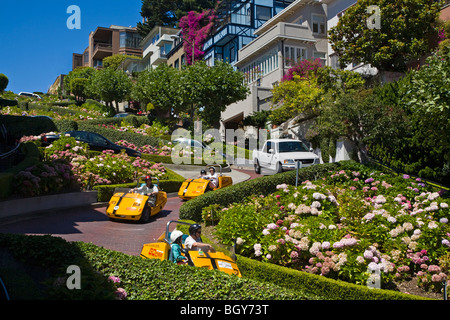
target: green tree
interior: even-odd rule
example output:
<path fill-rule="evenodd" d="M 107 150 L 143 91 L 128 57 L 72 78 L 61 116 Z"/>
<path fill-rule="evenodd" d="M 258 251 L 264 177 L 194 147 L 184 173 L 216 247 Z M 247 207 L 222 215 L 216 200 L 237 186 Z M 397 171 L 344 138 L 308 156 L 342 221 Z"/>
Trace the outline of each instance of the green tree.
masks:
<path fill-rule="evenodd" d="M 142 58 L 138 56 L 121 54 L 114 54 L 114 55 L 107 57 L 103 59 L 103 67 L 106 68 L 111 68 L 115 70 L 117 70 L 122 64 L 126 59 L 132 59 L 141 60 Z"/>
<path fill-rule="evenodd" d="M 86 92 L 85 88 L 89 80 L 85 78 L 74 78 L 70 81 L 70 85 L 71 91 L 75 96 L 77 100 L 81 102 L 85 100 L 86 96 Z"/>
<path fill-rule="evenodd" d="M 396 82 L 387 84 L 377 90 L 377 93 L 389 107 L 405 114 L 404 123 L 398 123 L 399 129 L 395 132 L 390 132 L 388 140 L 372 140 L 369 145 L 371 154 L 383 162 L 407 173 L 416 174 L 422 177 L 448 184 L 450 184 L 450 101 L 448 93 L 450 89 L 448 77 L 450 73 L 450 51 L 440 51 L 434 53 L 427 59 L 427 63 L 418 70 L 411 71 L 403 78 Z"/>
<path fill-rule="evenodd" d="M 324 90 L 319 87 L 317 77 L 312 74 L 308 77 L 302 78 L 298 75 L 294 75 L 292 80 L 282 82 L 274 87 L 272 91 L 273 96 L 272 101 L 272 111 L 269 117 L 270 121 L 274 124 L 279 124 L 301 115 L 304 118 L 313 118 L 318 116 L 321 102 L 323 98 Z"/>
<path fill-rule="evenodd" d="M 249 115 L 243 119 L 243 125 L 246 126 L 253 126 L 259 129 L 264 129 L 271 113 L 271 111 L 269 110 L 262 110 L 253 113 Z"/>
<path fill-rule="evenodd" d="M 94 68 L 90 67 L 79 67 L 71 71 L 65 76 L 63 81 L 64 83 L 64 90 L 66 94 L 70 94 L 74 92 L 72 92 L 71 84 L 72 80 L 76 78 L 88 79 L 94 74 L 96 70 Z"/>
<path fill-rule="evenodd" d="M 372 89 L 360 89 L 339 94 L 338 96 L 334 96 L 327 94 L 321 107 L 320 117 L 318 116 L 315 123 L 308 132 L 307 137 L 315 145 L 323 146 L 329 150 L 327 144 L 331 141 L 341 138 L 345 138 L 351 142 L 358 160 L 363 163 L 367 162 L 368 158 L 367 146 L 372 143 L 382 140 L 392 142 L 395 137 L 399 137 L 406 124 L 404 114 L 400 111 L 387 106 L 373 93 Z"/>
<path fill-rule="evenodd" d="M 183 72 L 181 81 L 184 87 L 184 92 L 187 100 L 191 106 L 191 119 L 195 113 L 209 126 L 218 128 L 220 123 L 221 115 L 228 105 L 237 102 L 246 98 L 249 92 L 248 88 L 244 83 L 244 76 L 240 71 L 235 71 L 230 64 L 222 61 L 216 61 L 213 67 L 208 66 L 205 61 L 200 61 L 187 67 Z"/>
<path fill-rule="evenodd" d="M 116 111 L 119 112 L 119 108 L 118 103 L 125 100 L 129 96 L 132 86 L 132 82 L 123 70 L 115 70 L 111 68 L 99 69 L 90 77 L 85 89 L 88 94 L 89 95 L 101 100 L 105 101 L 108 106 L 115 102 Z"/>
<path fill-rule="evenodd" d="M 429 52 L 429 42 L 430 36 L 437 36 L 436 27 L 439 10 L 439 2 L 430 0 L 361 0 L 351 6 L 339 20 L 338 24 L 329 30 L 329 40 L 334 51 L 338 54 L 341 65 L 345 65 L 356 61 L 369 64 L 381 71 L 405 71 L 407 62 L 416 59 Z M 369 28 L 367 20 L 375 13 L 368 10 L 370 5 L 376 5 L 380 10 L 380 28 Z"/>
<path fill-rule="evenodd" d="M 7 76 L 3 74 L 0 73 L 0 93 L 4 93 L 3 92 L 6 88 L 9 82 L 9 80 Z"/>
<path fill-rule="evenodd" d="M 160 117 L 172 111 L 177 114 L 181 112 L 185 109 L 185 102 L 183 98 L 183 88 L 180 79 L 181 71 L 175 68 L 172 68 L 165 64 L 161 64 L 157 68 L 140 72 L 132 89 L 131 95 L 133 99 L 139 101 L 146 107 L 150 102 L 154 109 L 152 112 L 157 116 Z"/>

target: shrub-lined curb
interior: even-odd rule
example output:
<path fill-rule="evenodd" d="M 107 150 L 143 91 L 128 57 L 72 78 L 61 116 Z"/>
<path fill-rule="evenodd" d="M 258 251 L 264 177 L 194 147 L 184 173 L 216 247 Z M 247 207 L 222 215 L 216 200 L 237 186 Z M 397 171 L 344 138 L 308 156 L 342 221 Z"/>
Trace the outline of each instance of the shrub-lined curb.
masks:
<path fill-rule="evenodd" d="M 266 176 L 244 182 L 222 189 L 212 192 L 204 194 L 183 204 L 180 208 L 180 219 L 190 219 L 198 222 L 202 220 L 201 214 L 203 208 L 213 204 L 218 204 L 222 206 L 226 206 L 232 203 L 239 202 L 252 195 L 267 195 L 276 191 L 276 186 L 283 183 L 290 184 L 295 184 L 296 178 L 296 171 L 290 171 L 270 176 Z M 335 170 L 341 166 L 339 163 L 330 163 L 326 164 L 316 165 L 309 167 L 303 168 L 299 170 L 299 182 L 307 180 L 314 180 L 319 177 L 324 173 L 333 170 Z"/>
<path fill-rule="evenodd" d="M 237 262 L 240 270 L 244 277 L 270 283 L 275 283 L 280 286 L 293 290 L 307 292 L 314 296 L 320 296 L 326 300 L 422 300 L 426 298 L 383 289 L 371 289 L 367 287 L 328 278 L 269 263 L 264 263 L 238 255 Z"/>

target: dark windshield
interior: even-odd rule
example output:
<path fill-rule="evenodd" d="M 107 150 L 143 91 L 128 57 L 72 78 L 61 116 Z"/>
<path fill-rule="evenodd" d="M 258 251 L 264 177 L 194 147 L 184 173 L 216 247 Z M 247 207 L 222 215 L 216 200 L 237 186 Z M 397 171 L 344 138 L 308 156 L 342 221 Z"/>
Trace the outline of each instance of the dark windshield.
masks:
<path fill-rule="evenodd" d="M 303 152 L 308 151 L 308 150 L 304 144 L 302 142 L 298 141 L 290 141 L 286 142 L 280 142 L 279 145 L 279 151 L 280 153 L 289 152 Z"/>

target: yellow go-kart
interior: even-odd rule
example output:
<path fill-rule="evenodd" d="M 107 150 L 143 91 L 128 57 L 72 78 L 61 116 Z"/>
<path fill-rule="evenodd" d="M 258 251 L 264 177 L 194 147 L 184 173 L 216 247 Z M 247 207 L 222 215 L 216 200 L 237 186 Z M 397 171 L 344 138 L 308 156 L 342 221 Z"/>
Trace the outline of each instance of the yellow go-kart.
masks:
<path fill-rule="evenodd" d="M 222 176 L 222 166 L 216 166 L 220 168 L 220 173 L 218 177 L 218 187 L 211 189 L 209 185 L 210 180 L 204 178 L 190 179 L 186 179 L 182 184 L 178 192 L 179 197 L 184 200 L 189 200 L 203 194 L 208 191 L 213 191 L 224 188 L 233 184 L 232 178 L 229 176 Z"/>
<path fill-rule="evenodd" d="M 217 270 L 240 277 L 242 276 L 234 258 L 229 257 L 225 253 L 216 251 L 212 252 L 199 251 L 195 250 L 189 250 L 183 246 L 182 253 L 187 259 L 187 265 L 213 270 Z M 156 243 L 144 244 L 140 256 L 145 259 L 153 259 L 168 260 L 170 256 L 171 244 L 170 238 L 169 225 L 172 223 L 182 224 L 190 226 L 191 224 L 186 222 L 174 220 L 170 220 L 166 226 L 166 230 L 158 239 Z M 182 243 L 189 235 L 184 234 L 182 239 Z"/>
<path fill-rule="evenodd" d="M 167 202 L 167 194 L 163 191 L 159 191 L 154 200 L 154 204 L 152 207 L 149 202 L 150 197 L 136 192 L 130 192 L 130 188 L 116 188 L 114 194 L 110 200 L 106 213 L 109 218 L 113 220 L 125 220 L 138 221 L 144 223 L 149 222 L 150 218 L 151 217 L 157 214 L 163 209 Z M 159 179 L 157 179 L 157 187 L 159 184 Z M 138 180 L 137 186 L 139 186 L 139 182 Z"/>

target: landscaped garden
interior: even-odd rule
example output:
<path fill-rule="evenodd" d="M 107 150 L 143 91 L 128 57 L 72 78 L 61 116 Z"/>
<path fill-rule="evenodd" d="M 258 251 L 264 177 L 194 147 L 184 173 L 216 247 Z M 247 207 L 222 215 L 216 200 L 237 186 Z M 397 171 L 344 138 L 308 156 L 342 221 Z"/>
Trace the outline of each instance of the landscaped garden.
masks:
<path fill-rule="evenodd" d="M 384 288 L 393 288 L 405 282 L 416 281 L 416 285 L 425 291 L 441 293 L 450 271 L 450 252 L 449 199 L 439 190 L 434 189 L 418 178 L 382 172 L 351 162 L 333 170 L 317 170 L 295 188 L 292 173 L 285 173 L 285 179 L 272 177 L 264 189 L 256 182 L 249 182 L 249 186 L 237 186 L 233 189 L 217 193 L 217 204 L 210 204 L 210 199 L 200 199 L 181 208 L 181 217 L 197 217 L 200 209 L 204 223 L 215 226 L 215 235 L 219 241 L 231 246 L 236 238 L 237 253 L 264 263 L 270 263 L 325 277 L 362 285 L 370 284 Z M 231 200 L 228 193 L 234 194 L 235 200 Z"/>

